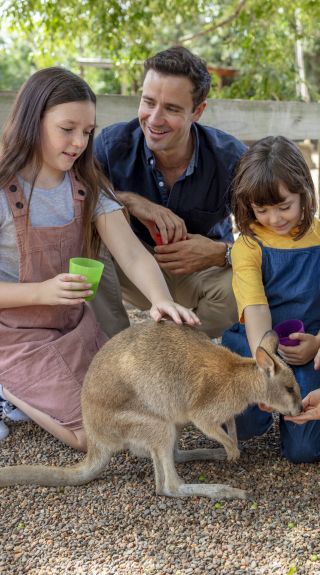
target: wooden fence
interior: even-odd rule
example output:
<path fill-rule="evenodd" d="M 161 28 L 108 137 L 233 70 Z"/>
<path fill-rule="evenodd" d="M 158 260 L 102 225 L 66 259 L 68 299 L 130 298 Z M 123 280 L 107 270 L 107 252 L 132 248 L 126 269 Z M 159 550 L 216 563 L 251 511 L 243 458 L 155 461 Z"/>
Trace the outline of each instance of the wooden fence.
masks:
<path fill-rule="evenodd" d="M 201 122 L 207 125 L 214 126 L 232 134 L 241 140 L 248 141 L 253 141 L 268 135 L 283 135 L 293 140 L 301 142 L 306 139 L 320 141 L 320 103 L 312 103 L 263 101 L 233 100 L 217 100 L 209 99 L 207 107 L 202 117 Z M 121 121 L 128 121 L 136 116 L 139 102 L 139 96 L 102 95 L 97 97 L 97 118 L 98 130 L 107 125 Z M 10 92 L 0 92 L 0 131 L 10 110 L 15 94 Z"/>

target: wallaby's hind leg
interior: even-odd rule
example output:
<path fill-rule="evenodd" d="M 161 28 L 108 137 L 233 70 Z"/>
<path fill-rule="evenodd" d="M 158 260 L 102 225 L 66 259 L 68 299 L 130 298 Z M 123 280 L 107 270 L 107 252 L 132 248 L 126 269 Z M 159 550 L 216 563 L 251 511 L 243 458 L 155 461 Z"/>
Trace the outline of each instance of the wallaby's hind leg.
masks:
<path fill-rule="evenodd" d="M 179 496 L 179 487 L 182 483 L 182 479 L 178 475 L 175 468 L 173 456 L 173 448 L 169 445 L 162 448 L 158 448 L 152 451 L 152 458 L 155 472 L 156 488 L 156 493 L 169 496 Z"/>
<path fill-rule="evenodd" d="M 237 498 L 242 499 L 246 499 L 247 497 L 246 491 L 240 489 L 234 488 L 224 484 L 181 484 L 179 487 L 179 491 L 178 495 L 182 497 L 191 496 L 204 496 L 215 500 L 226 499 L 226 498 L 231 499 Z"/>
<path fill-rule="evenodd" d="M 183 463 L 191 461 L 209 461 L 207 460 L 216 461 L 222 461 L 227 459 L 226 451 L 222 448 L 197 448 L 189 450 L 181 450 L 176 447 L 174 453 L 174 458 L 176 463 Z"/>
<path fill-rule="evenodd" d="M 177 474 L 174 464 L 172 450 L 169 452 L 164 449 L 152 454 L 155 467 L 157 466 L 162 469 L 161 473 L 165 476 L 163 489 L 157 489 L 157 493 L 173 497 L 203 496 L 214 499 L 235 498 L 246 499 L 246 492 L 243 490 L 235 488 L 222 484 L 185 484 Z"/>
<path fill-rule="evenodd" d="M 155 470 L 156 484 L 157 493 L 173 497 L 204 496 L 215 499 L 230 498 L 240 498 L 245 499 L 246 495 L 245 491 L 221 484 L 185 484 L 178 475 L 175 468 L 173 454 L 174 450 L 175 434 L 168 428 L 158 432 L 162 439 L 161 444 L 154 447 L 151 452 Z"/>
<path fill-rule="evenodd" d="M 151 455 L 153 462 L 156 485 L 156 493 L 171 496 L 177 496 L 179 485 L 183 482 L 176 472 L 173 454 L 176 441 L 176 430 L 175 426 L 165 423 L 159 424 L 157 426 L 157 443 L 151 446 Z"/>

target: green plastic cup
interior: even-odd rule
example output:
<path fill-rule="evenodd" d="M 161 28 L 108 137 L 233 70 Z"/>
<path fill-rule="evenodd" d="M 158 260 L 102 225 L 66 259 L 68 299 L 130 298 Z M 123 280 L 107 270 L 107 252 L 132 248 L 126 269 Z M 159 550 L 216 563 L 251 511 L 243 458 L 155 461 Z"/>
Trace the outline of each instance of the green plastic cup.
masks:
<path fill-rule="evenodd" d="M 82 275 L 86 277 L 88 283 L 92 284 L 91 290 L 94 291 L 92 295 L 85 297 L 85 301 L 90 301 L 94 299 L 102 274 L 105 265 L 101 262 L 93 259 L 85 258 L 71 258 L 69 261 L 69 273 L 73 274 Z"/>

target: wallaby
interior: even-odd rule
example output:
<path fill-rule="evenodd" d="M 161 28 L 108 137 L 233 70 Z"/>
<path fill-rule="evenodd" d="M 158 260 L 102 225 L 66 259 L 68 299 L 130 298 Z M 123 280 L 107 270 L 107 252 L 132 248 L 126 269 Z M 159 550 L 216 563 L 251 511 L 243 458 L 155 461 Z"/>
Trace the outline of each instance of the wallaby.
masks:
<path fill-rule="evenodd" d="M 85 379 L 82 392 L 83 421 L 88 443 L 87 455 L 81 463 L 63 468 L 46 466 L 13 466 L 0 469 L 0 485 L 29 484 L 48 485 L 79 485 L 89 482 L 99 475 L 115 452 L 129 448 L 152 456 L 157 493 L 169 496 L 182 496 L 201 495 L 213 498 L 246 498 L 246 491 L 221 484 L 185 484 L 177 474 L 174 462 L 174 453 L 178 462 L 199 459 L 222 459 L 225 453 L 221 448 L 175 451 L 177 429 L 190 422 L 205 434 L 223 445 L 230 461 L 239 457 L 233 416 L 240 413 L 250 404 L 262 402 L 284 414 L 297 415 L 302 409 L 300 391 L 292 371 L 276 354 L 278 336 L 272 331 L 266 332 L 256 353 L 256 360 L 242 357 L 219 345 L 213 344 L 207 336 L 194 328 L 176 325 L 168 320 L 158 323 L 151 322 L 135 325 L 121 332 L 104 345 L 92 361 Z M 229 434 L 221 427 L 226 423 Z"/>

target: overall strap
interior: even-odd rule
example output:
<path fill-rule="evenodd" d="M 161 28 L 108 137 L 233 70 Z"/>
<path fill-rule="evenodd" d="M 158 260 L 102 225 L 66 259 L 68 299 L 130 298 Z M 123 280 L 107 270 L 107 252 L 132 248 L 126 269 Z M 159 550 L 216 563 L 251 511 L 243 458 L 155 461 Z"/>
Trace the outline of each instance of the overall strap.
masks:
<path fill-rule="evenodd" d="M 23 193 L 23 191 L 16 178 L 11 181 L 4 188 L 4 190 L 14 219 L 20 218 L 25 221 L 27 213 L 28 203 Z"/>
<path fill-rule="evenodd" d="M 83 214 L 84 206 L 84 201 L 86 198 L 88 193 L 86 189 L 82 183 L 78 179 L 73 170 L 68 172 L 70 178 L 72 189 L 73 198 L 74 200 L 75 218 L 79 218 Z"/>

